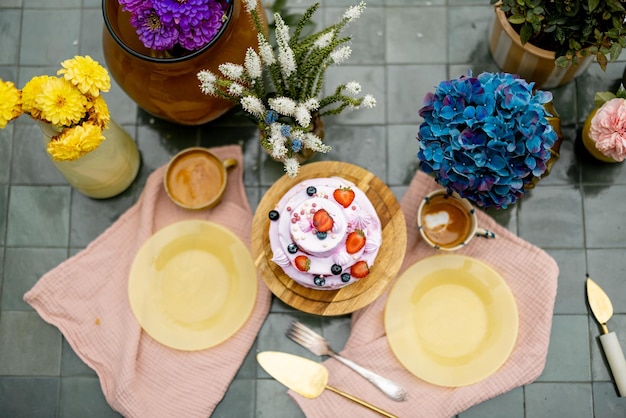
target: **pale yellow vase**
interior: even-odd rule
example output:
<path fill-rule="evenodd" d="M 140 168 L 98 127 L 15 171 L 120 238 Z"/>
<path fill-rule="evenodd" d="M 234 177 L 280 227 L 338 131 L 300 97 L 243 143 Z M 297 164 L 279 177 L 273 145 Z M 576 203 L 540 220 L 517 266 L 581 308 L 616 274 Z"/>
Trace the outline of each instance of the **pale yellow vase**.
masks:
<path fill-rule="evenodd" d="M 102 132 L 106 139 L 93 151 L 73 161 L 56 161 L 46 152 L 51 161 L 71 186 L 86 196 L 97 199 L 103 199 L 115 196 L 126 190 L 132 183 L 137 176 L 140 164 L 140 155 L 136 143 L 125 130 L 111 119 L 107 128 Z M 52 125 L 42 122 L 38 122 L 43 134 L 43 143 L 45 148 L 52 137 L 58 134 Z"/>

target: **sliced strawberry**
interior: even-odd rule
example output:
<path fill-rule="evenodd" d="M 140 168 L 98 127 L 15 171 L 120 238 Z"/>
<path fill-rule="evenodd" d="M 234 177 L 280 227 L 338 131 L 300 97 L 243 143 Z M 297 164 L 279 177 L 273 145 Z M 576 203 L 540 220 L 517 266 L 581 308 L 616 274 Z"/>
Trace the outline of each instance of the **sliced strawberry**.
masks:
<path fill-rule="evenodd" d="M 356 253 L 364 247 L 366 242 L 366 238 L 364 233 L 361 229 L 356 229 L 347 236 L 346 241 L 346 249 L 349 254 L 353 254 Z"/>
<path fill-rule="evenodd" d="M 359 279 L 366 277 L 369 273 L 369 268 L 366 261 L 362 260 L 354 264 L 350 269 L 350 273 L 352 277 Z"/>
<path fill-rule="evenodd" d="M 331 230 L 333 226 L 334 222 L 332 218 L 325 209 L 321 209 L 316 211 L 313 217 L 313 225 L 318 232 L 326 232 Z"/>
<path fill-rule="evenodd" d="M 299 270 L 305 272 L 307 272 L 310 268 L 310 260 L 307 256 L 300 255 L 295 258 L 294 263 L 295 267 Z"/>
<path fill-rule="evenodd" d="M 346 208 L 352 203 L 355 197 L 355 192 L 349 187 L 341 187 L 334 190 L 333 195 L 334 199 L 341 205 Z"/>

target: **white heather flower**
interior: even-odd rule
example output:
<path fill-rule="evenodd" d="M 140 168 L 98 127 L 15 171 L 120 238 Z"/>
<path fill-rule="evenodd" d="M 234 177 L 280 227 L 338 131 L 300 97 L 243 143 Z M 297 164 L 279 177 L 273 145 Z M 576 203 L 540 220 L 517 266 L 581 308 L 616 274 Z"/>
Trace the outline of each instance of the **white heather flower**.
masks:
<path fill-rule="evenodd" d="M 268 101 L 270 108 L 283 115 L 288 116 L 293 116 L 296 109 L 296 103 L 293 99 L 283 96 L 273 98 Z"/>
<path fill-rule="evenodd" d="M 296 120 L 301 127 L 307 127 L 311 122 L 312 117 L 311 114 L 304 104 L 298 104 L 296 107 L 295 111 L 294 116 Z"/>
<path fill-rule="evenodd" d="M 238 97 L 242 95 L 244 90 L 243 86 L 237 83 L 234 82 L 229 86 L 228 91 L 232 96 L 236 96 Z"/>
<path fill-rule="evenodd" d="M 317 152 L 326 153 L 330 151 L 331 147 L 328 145 L 324 144 L 320 138 L 314 134 L 310 133 L 306 133 L 302 139 L 303 145 L 304 148 L 308 148 L 312 150 Z"/>
<path fill-rule="evenodd" d="M 240 80 L 245 70 L 243 66 L 238 64 L 230 63 L 219 64 L 218 68 L 226 77 L 232 80 Z"/>
<path fill-rule="evenodd" d="M 205 82 L 214 82 L 218 79 L 217 78 L 211 71 L 206 70 L 202 70 L 198 72 L 197 76 L 200 81 Z"/>
<path fill-rule="evenodd" d="M 197 73 L 197 77 L 201 83 L 200 88 L 203 93 L 209 95 L 216 95 L 216 88 L 215 83 L 217 79 L 215 75 L 211 72 L 207 70 L 203 70 Z"/>
<path fill-rule="evenodd" d="M 300 165 L 296 159 L 294 158 L 288 158 L 284 160 L 284 169 L 288 176 L 292 178 L 296 177 L 300 167 Z"/>
<path fill-rule="evenodd" d="M 273 159 L 280 161 L 286 156 L 288 152 L 287 143 L 288 138 L 283 135 L 283 124 L 276 122 L 271 124 L 269 129 L 270 133 L 268 140 L 271 147 L 271 151 L 270 153 Z"/>
<path fill-rule="evenodd" d="M 361 86 L 358 82 L 354 81 L 349 81 L 351 82 L 346 83 L 345 87 L 348 92 L 355 95 L 360 93 L 361 91 Z"/>
<path fill-rule="evenodd" d="M 343 18 L 348 20 L 348 22 L 350 22 L 360 17 L 364 10 L 366 5 L 365 2 L 360 2 L 358 5 L 349 7 L 345 12 L 343 16 Z"/>
<path fill-rule="evenodd" d="M 278 55 L 278 59 L 280 63 L 281 67 L 281 71 L 285 78 L 289 77 L 293 73 L 296 71 L 296 67 L 295 58 L 294 54 L 291 48 L 288 46 L 285 48 L 279 47 Z"/>
<path fill-rule="evenodd" d="M 282 124 L 277 122 L 275 122 L 270 125 L 270 138 L 267 140 L 273 144 L 284 144 L 287 138 L 282 134 Z"/>
<path fill-rule="evenodd" d="M 322 49 L 326 47 L 330 44 L 333 39 L 335 35 L 335 32 L 336 31 L 332 30 L 322 35 L 314 42 L 313 46 L 316 48 Z"/>
<path fill-rule="evenodd" d="M 204 82 L 200 84 L 200 88 L 203 93 L 207 95 L 212 95 L 212 96 L 216 95 L 216 88 L 215 84 L 211 83 Z"/>
<path fill-rule="evenodd" d="M 279 160 L 283 159 L 287 154 L 287 149 L 283 143 L 272 143 L 272 148 L 271 155 L 273 159 Z"/>
<path fill-rule="evenodd" d="M 289 28 L 285 23 L 279 13 L 275 13 L 275 22 L 276 28 L 275 30 L 276 42 L 278 46 L 278 60 L 281 66 L 281 72 L 285 78 L 290 76 L 296 69 L 295 56 L 289 44 L 290 37 L 289 36 Z"/>
<path fill-rule="evenodd" d="M 267 66 L 274 64 L 275 60 L 273 49 L 262 33 L 259 33 L 258 36 L 259 52 L 262 60 Z"/>
<path fill-rule="evenodd" d="M 318 99 L 316 98 L 309 98 L 311 99 L 307 99 L 303 104 L 307 110 L 312 111 L 318 110 L 320 104 Z"/>
<path fill-rule="evenodd" d="M 331 52 L 330 57 L 334 63 L 339 64 L 347 60 L 350 56 L 352 51 L 350 47 L 351 46 L 343 46 Z"/>
<path fill-rule="evenodd" d="M 285 23 L 282 17 L 279 13 L 274 13 L 275 25 L 276 28 L 275 31 L 276 40 L 278 45 L 286 45 L 290 42 L 289 27 Z"/>
<path fill-rule="evenodd" d="M 246 71 L 248 75 L 252 80 L 257 79 L 261 77 L 262 73 L 261 59 L 253 48 L 248 48 L 246 52 L 244 63 Z"/>
<path fill-rule="evenodd" d="M 364 96 L 361 106 L 365 107 L 366 108 L 371 108 L 375 107 L 376 103 L 376 99 L 370 94 Z"/>
<path fill-rule="evenodd" d="M 304 141 L 304 137 L 306 134 L 306 132 L 299 128 L 296 128 L 291 130 L 291 138 L 292 140 L 297 139 L 301 141 L 301 142 Z"/>
<path fill-rule="evenodd" d="M 245 6 L 245 10 L 249 13 L 253 11 L 256 8 L 257 4 L 257 0 L 244 0 Z"/>
<path fill-rule="evenodd" d="M 262 119 L 263 119 L 266 111 L 265 107 L 263 103 L 259 98 L 252 96 L 246 96 L 241 99 L 241 104 L 243 109 L 249 113 Z"/>

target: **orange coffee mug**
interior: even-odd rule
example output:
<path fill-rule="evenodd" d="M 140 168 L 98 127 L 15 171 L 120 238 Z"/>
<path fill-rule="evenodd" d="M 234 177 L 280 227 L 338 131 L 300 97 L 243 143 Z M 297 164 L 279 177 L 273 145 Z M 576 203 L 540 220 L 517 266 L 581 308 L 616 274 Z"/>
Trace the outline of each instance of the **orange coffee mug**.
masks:
<path fill-rule="evenodd" d="M 204 147 L 192 147 L 181 151 L 172 158 L 168 164 L 164 177 L 164 189 L 172 201 L 179 206 L 188 209 L 197 210 L 210 208 L 219 203 L 225 191 L 227 183 L 227 170 L 237 165 L 237 160 L 233 158 L 222 159 Z"/>

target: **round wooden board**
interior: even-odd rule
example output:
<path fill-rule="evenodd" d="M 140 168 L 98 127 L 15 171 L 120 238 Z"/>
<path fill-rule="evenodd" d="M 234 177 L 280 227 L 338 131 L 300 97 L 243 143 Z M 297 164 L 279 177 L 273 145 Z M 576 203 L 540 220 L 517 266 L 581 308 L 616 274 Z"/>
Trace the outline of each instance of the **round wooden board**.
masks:
<path fill-rule="evenodd" d="M 386 184 L 372 173 L 356 165 L 335 161 L 313 162 L 302 166 L 296 178 L 282 177 L 268 190 L 257 207 L 252 226 L 252 250 L 255 264 L 263 279 L 273 294 L 290 306 L 307 313 L 329 316 L 351 313 L 368 305 L 381 295 L 397 274 L 404 259 L 407 238 L 405 220 L 398 201 Z M 333 176 L 341 177 L 353 183 L 366 194 L 376 210 L 382 225 L 382 245 L 368 276 L 357 282 L 337 290 L 317 290 L 302 286 L 288 277 L 278 265 L 271 261 L 272 257 L 268 231 L 270 222 L 268 215 L 283 195 L 295 185 L 307 179 Z"/>

